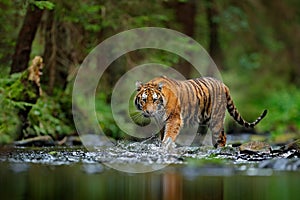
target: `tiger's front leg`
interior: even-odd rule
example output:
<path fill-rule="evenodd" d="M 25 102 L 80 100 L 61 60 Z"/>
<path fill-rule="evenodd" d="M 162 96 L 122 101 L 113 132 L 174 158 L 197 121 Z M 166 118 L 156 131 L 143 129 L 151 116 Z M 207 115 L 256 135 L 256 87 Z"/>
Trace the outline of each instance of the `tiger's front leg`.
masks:
<path fill-rule="evenodd" d="M 171 118 L 168 119 L 165 126 L 165 130 L 163 140 L 162 142 L 164 143 L 168 142 L 169 138 L 173 141 L 171 142 L 175 142 L 176 139 L 180 131 L 182 124 L 182 120 L 180 119 L 180 115 L 176 115 Z"/>

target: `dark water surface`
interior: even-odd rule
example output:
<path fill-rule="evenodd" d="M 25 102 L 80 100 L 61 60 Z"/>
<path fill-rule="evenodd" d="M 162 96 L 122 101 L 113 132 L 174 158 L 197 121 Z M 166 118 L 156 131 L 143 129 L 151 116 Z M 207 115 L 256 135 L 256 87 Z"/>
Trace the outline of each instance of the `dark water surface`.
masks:
<path fill-rule="evenodd" d="M 221 154 L 219 150 L 188 147 L 179 149 L 175 152 L 167 153 L 160 152 L 156 146 L 137 144 L 120 144 L 116 147 L 111 147 L 105 150 L 88 151 L 84 148 L 15 148 L 1 150 L 0 163 L 0 199 L 188 199 L 298 199 L 300 194 L 300 172 L 298 168 L 300 163 L 298 158 L 288 159 L 283 158 L 248 161 L 242 158 L 236 159 L 237 154 L 228 149 Z M 109 164 L 122 164 L 133 169 L 137 169 L 152 166 L 158 163 L 165 166 L 158 170 L 146 173 L 131 173 L 112 169 Z M 218 158 L 224 156 L 223 160 Z"/>
<path fill-rule="evenodd" d="M 142 174 L 129 174 L 109 169 L 99 164 L 78 164 L 55 166 L 49 166 L 42 164 L 2 163 L 0 167 L 0 172 L 1 178 L 0 183 L 1 199 L 298 199 L 300 193 L 299 189 L 300 179 L 300 174 L 293 172 L 279 172 L 261 176 L 257 175 L 238 174 L 225 176 L 208 174 L 203 173 L 193 174 L 188 170 L 193 170 L 182 166 L 169 166 L 163 170 Z"/>

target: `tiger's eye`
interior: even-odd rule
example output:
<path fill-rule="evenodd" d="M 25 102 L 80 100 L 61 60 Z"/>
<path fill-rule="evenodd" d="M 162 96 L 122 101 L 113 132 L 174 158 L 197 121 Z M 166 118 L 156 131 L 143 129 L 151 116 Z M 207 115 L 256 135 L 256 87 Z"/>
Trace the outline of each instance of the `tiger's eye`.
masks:
<path fill-rule="evenodd" d="M 155 92 L 152 97 L 153 98 L 153 102 L 156 102 L 154 101 L 158 100 L 158 96 Z"/>
<path fill-rule="evenodd" d="M 147 94 L 145 93 L 143 93 L 142 96 L 142 101 L 146 102 L 147 98 Z"/>

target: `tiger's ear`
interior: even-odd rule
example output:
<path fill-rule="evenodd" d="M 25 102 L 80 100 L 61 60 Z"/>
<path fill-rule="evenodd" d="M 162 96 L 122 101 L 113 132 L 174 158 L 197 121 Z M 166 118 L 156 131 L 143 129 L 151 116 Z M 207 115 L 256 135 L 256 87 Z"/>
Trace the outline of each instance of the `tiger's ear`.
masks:
<path fill-rule="evenodd" d="M 163 83 L 159 82 L 161 83 L 158 83 L 158 90 L 161 91 L 163 86 Z"/>
<path fill-rule="evenodd" d="M 140 81 L 136 81 L 136 90 L 139 91 L 143 85 L 144 84 Z"/>

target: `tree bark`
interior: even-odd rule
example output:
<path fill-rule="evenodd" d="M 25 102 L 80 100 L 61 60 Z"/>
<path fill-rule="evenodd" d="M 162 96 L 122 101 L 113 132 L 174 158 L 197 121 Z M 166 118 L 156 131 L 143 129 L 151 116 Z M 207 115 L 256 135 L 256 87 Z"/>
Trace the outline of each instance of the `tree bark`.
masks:
<path fill-rule="evenodd" d="M 40 56 L 36 56 L 33 60 L 31 65 L 28 69 L 23 71 L 21 77 L 6 89 L 6 91 L 10 91 L 7 97 L 16 102 L 24 102 L 32 104 L 35 104 L 42 93 L 42 90 L 40 86 L 40 81 L 42 70 L 44 65 L 43 60 Z M 19 140 L 23 138 L 27 128 L 29 126 L 28 119 L 28 115 L 33 105 L 24 105 L 24 107 L 18 109 L 18 116 L 20 120 L 20 126 L 17 132 L 18 134 L 17 139 Z"/>
<path fill-rule="evenodd" d="M 189 0 L 185 2 L 176 2 L 175 5 L 175 9 L 176 19 L 178 23 L 182 26 L 183 33 L 193 38 L 195 33 L 195 29 L 196 9 L 197 1 L 195 0 Z M 189 78 L 190 78 L 193 70 L 193 68 L 191 64 L 184 60 L 181 60 L 175 67 L 184 77 Z"/>
<path fill-rule="evenodd" d="M 43 12 L 44 11 L 40 9 L 33 5 L 29 4 L 23 23 L 23 24 L 19 33 L 17 41 L 14 56 L 13 54 L 11 69 L 10 74 L 23 71 L 27 68 L 30 57 L 31 48 L 33 40 L 37 31 Z"/>
<path fill-rule="evenodd" d="M 223 69 L 223 56 L 222 51 L 220 46 L 219 37 L 219 25 L 217 21 L 216 22 L 216 18 L 219 14 L 219 12 L 217 8 L 215 0 L 207 0 L 206 4 L 206 8 L 207 18 L 209 29 L 209 53 L 212 58 L 219 69 Z"/>
<path fill-rule="evenodd" d="M 51 10 L 46 12 L 47 16 L 45 28 L 45 45 L 44 58 L 46 65 L 45 74 L 47 74 L 45 82 L 47 82 L 48 87 L 47 90 L 48 95 L 52 95 L 54 87 L 56 71 L 56 59 L 57 53 L 56 40 L 56 28 L 54 20 L 55 11 Z"/>
<path fill-rule="evenodd" d="M 176 17 L 178 22 L 182 25 L 183 31 L 185 34 L 191 37 L 193 37 L 195 32 L 195 26 L 196 8 L 196 0 L 188 0 L 190 1 L 182 2 L 177 2 L 176 5 Z"/>
<path fill-rule="evenodd" d="M 74 42 L 74 38 L 78 40 L 77 33 L 72 32 L 74 27 L 71 23 L 63 22 L 59 20 L 59 13 L 54 10 L 52 10 L 45 13 L 47 14 L 45 22 L 45 44 L 44 59 L 46 64 L 45 69 L 45 75 L 44 84 L 47 85 L 47 95 L 53 95 L 54 88 L 59 88 L 63 90 L 67 87 L 67 79 L 70 67 L 75 64 L 79 64 L 76 56 L 78 51 L 75 47 L 78 41 Z"/>

